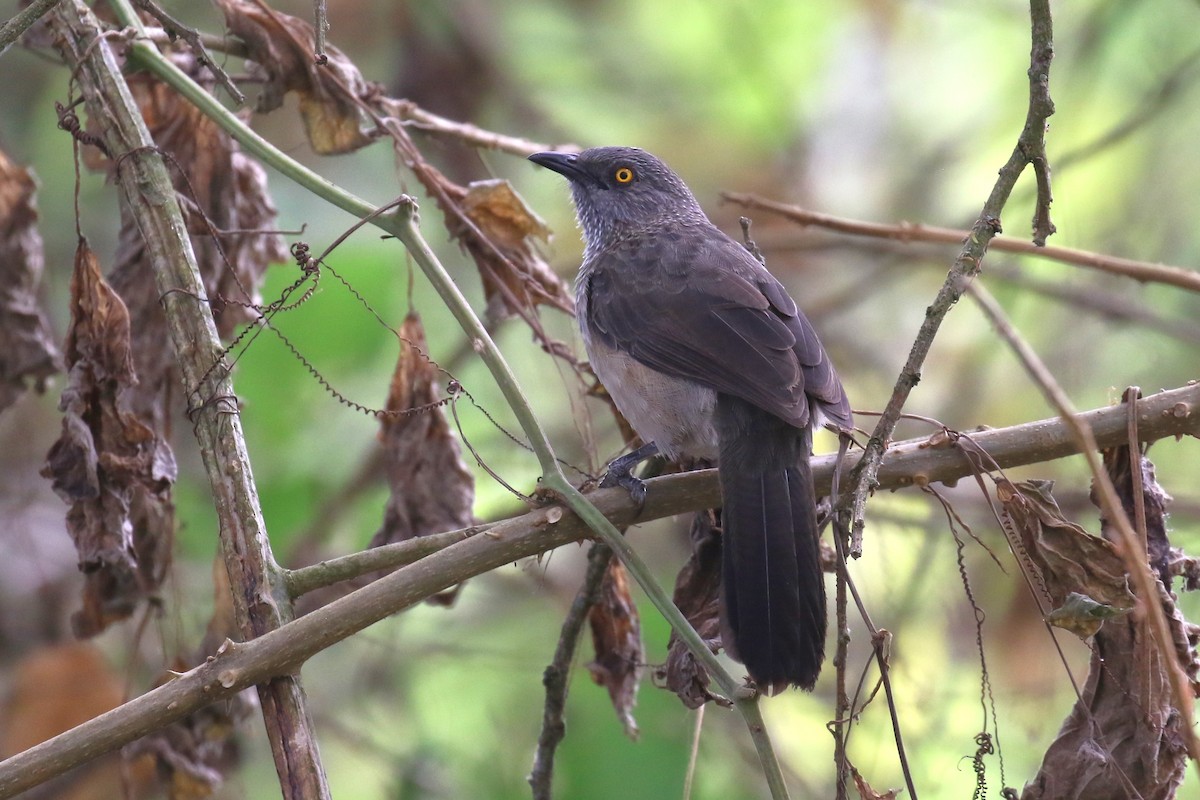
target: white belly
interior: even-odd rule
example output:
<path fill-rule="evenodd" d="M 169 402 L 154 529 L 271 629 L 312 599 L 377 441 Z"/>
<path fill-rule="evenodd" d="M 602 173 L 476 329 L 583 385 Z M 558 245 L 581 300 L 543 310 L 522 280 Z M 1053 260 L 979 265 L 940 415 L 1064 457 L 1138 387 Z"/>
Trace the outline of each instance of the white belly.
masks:
<path fill-rule="evenodd" d="M 691 382 L 668 376 L 644 366 L 626 354 L 615 351 L 600 342 L 585 340 L 592 367 L 621 412 L 644 440 L 655 442 L 663 454 L 672 458 L 680 456 L 715 459 L 717 455 L 717 436 L 713 423 L 716 398 L 715 392 Z"/>

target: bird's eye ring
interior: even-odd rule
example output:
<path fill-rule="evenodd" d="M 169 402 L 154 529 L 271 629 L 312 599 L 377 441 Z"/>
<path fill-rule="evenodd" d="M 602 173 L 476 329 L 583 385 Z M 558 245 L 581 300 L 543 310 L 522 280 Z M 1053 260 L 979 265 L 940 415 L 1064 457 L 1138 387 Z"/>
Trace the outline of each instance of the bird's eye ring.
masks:
<path fill-rule="evenodd" d="M 613 174 L 613 178 L 618 184 L 627 185 L 633 182 L 634 178 L 634 173 L 632 169 L 626 166 L 623 166 L 616 169 Z"/>

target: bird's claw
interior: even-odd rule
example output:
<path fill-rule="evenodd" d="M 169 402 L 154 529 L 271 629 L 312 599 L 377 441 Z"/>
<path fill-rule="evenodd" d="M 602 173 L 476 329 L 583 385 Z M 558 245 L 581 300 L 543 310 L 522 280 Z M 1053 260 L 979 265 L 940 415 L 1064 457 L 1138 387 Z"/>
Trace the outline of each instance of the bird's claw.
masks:
<path fill-rule="evenodd" d="M 635 504 L 640 508 L 644 505 L 647 494 L 646 483 L 632 474 L 628 469 L 622 470 L 610 469 L 601 482 L 601 488 L 607 488 L 620 487 L 626 490 Z"/>

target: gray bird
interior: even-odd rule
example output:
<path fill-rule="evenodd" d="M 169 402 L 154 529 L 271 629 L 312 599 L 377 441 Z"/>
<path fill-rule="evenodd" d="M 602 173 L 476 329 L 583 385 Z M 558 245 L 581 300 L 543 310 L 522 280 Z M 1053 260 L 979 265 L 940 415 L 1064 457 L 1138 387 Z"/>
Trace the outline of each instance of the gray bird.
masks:
<path fill-rule="evenodd" d="M 577 318 L 592 367 L 622 413 L 647 445 L 611 464 L 606 484 L 619 484 L 644 497 L 645 488 L 628 472 L 636 462 L 659 452 L 667 456 L 716 459 L 723 493 L 721 637 L 726 651 L 744 664 L 758 687 L 773 694 L 791 684 L 811 690 L 819 674 L 824 654 L 826 606 L 810 460 L 813 429 L 824 421 L 849 430 L 852 423 L 849 401 L 814 329 L 779 282 L 746 249 L 712 224 L 685 183 L 657 157 L 636 148 L 600 147 L 576 155 L 542 151 L 529 159 L 568 178 L 586 247 L 576 286 Z"/>

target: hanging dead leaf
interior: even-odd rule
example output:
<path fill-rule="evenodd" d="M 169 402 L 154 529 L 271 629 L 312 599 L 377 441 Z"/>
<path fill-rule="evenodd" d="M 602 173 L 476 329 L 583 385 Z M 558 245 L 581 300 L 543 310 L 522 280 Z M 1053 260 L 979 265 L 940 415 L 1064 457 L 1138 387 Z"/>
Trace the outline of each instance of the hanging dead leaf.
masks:
<path fill-rule="evenodd" d="M 251 74 L 263 79 L 257 110 L 264 113 L 279 107 L 285 94 L 294 90 L 299 95 L 300 109 L 310 143 L 317 153 L 330 155 L 350 152 L 370 143 L 373 139 L 363 129 L 363 118 L 355 99 L 379 91 L 366 82 L 357 68 L 341 51 L 331 45 L 326 46 L 327 61 L 324 65 L 316 65 L 314 34 L 311 24 L 301 19 L 269 9 L 264 5 L 238 0 L 216 0 L 225 15 L 228 32 L 244 41 L 248 48 Z"/>
<path fill-rule="evenodd" d="M 433 407 L 440 399 L 438 388 L 439 371 L 425 356 L 427 345 L 419 316 L 411 312 L 399 330 L 404 343 L 393 375 L 386 407 L 390 412 L 414 412 L 382 417 L 380 433 L 390 492 L 382 526 L 370 541 L 372 547 L 473 525 L 474 477 L 462 459 L 460 446 L 447 421 L 442 407 Z M 450 605 L 457 593 L 456 589 L 434 596 L 430 601 Z"/>
<path fill-rule="evenodd" d="M 153 501 L 168 503 L 175 461 L 163 462 L 159 439 L 151 428 L 130 409 L 130 390 L 138 382 L 130 350 L 130 322 L 127 309 L 115 291 L 105 282 L 94 254 L 82 239 L 78 246 L 71 288 L 72 321 L 66 344 L 68 379 L 59 407 L 64 412 L 63 433 L 50 450 L 42 475 L 52 480 L 53 489 L 70 505 L 66 525 L 75 543 L 85 580 L 83 607 L 72 620 L 78 636 L 95 635 L 112 622 L 128 616 L 142 597 L 158 585 L 163 564 L 153 559 L 156 548 L 144 546 L 149 534 L 131 512 L 134 503 Z"/>
<path fill-rule="evenodd" d="M 0 412 L 11 405 L 31 385 L 39 393 L 44 391 L 47 378 L 62 370 L 61 360 L 48 319 L 38 303 L 37 294 L 43 268 L 43 249 L 41 236 L 37 228 L 36 183 L 32 174 L 0 152 Z"/>
<path fill-rule="evenodd" d="M 468 185 L 461 207 L 483 233 L 499 243 L 512 247 L 521 245 L 529 237 L 535 237 L 547 242 L 551 232 L 544 222 L 533 212 L 507 180 L 496 180 L 474 181 Z"/>
<path fill-rule="evenodd" d="M 673 600 L 687 619 L 706 642 L 718 643 L 720 634 L 719 605 L 721 569 L 721 541 L 715 511 L 705 511 L 694 514 L 690 534 L 692 553 L 677 577 L 673 596 Z M 711 700 L 722 700 L 707 689 L 712 682 L 707 671 L 673 631 L 669 640 L 667 662 L 656 671 L 656 680 L 675 693 L 688 708 L 698 708 Z"/>
<path fill-rule="evenodd" d="M 1090 534 L 1065 518 L 1050 492 L 1052 485 L 1038 480 L 1013 484 L 1002 478 L 998 483 L 998 495 L 1002 502 L 1004 523 L 1037 571 L 1035 583 L 1044 591 L 1043 601 L 1052 609 L 1062 609 L 1071 594 L 1087 597 L 1090 602 L 1109 606 L 1117 613 L 1132 609 L 1135 601 L 1128 587 L 1123 560 L 1112 544 L 1104 539 Z M 1077 635 L 1091 636 L 1104 620 L 1098 617 L 1074 619 L 1064 611 L 1063 619 Z"/>
<path fill-rule="evenodd" d="M 851 765 L 851 772 L 855 787 L 859 794 L 860 800 L 896 800 L 899 790 L 893 789 L 881 793 L 873 789 L 871 786 L 856 768 Z"/>
<path fill-rule="evenodd" d="M 632 598 L 626 570 L 618 558 L 612 558 L 603 578 L 598 599 L 588 612 L 595 655 L 594 660 L 587 665 L 593 679 L 598 684 L 606 687 L 615 710 L 627 736 L 632 739 L 637 739 L 639 730 L 633 714 L 644 658 L 638 610 Z"/>
<path fill-rule="evenodd" d="M 1142 507 L 1145 515 L 1147 555 L 1160 580 L 1169 588 L 1171 584 L 1169 565 L 1171 558 L 1171 549 L 1166 530 L 1166 508 L 1172 499 L 1157 481 L 1155 467 L 1148 457 L 1139 452 L 1137 458 L 1141 473 L 1139 477 L 1142 491 Z M 1116 490 L 1126 514 L 1131 521 L 1137 521 L 1136 489 L 1128 445 L 1102 450 L 1103 462 Z M 1113 531 L 1109 530 L 1110 523 L 1096 497 L 1094 484 L 1092 490 L 1092 502 L 1101 508 L 1102 533 L 1111 541 L 1120 541 Z"/>

